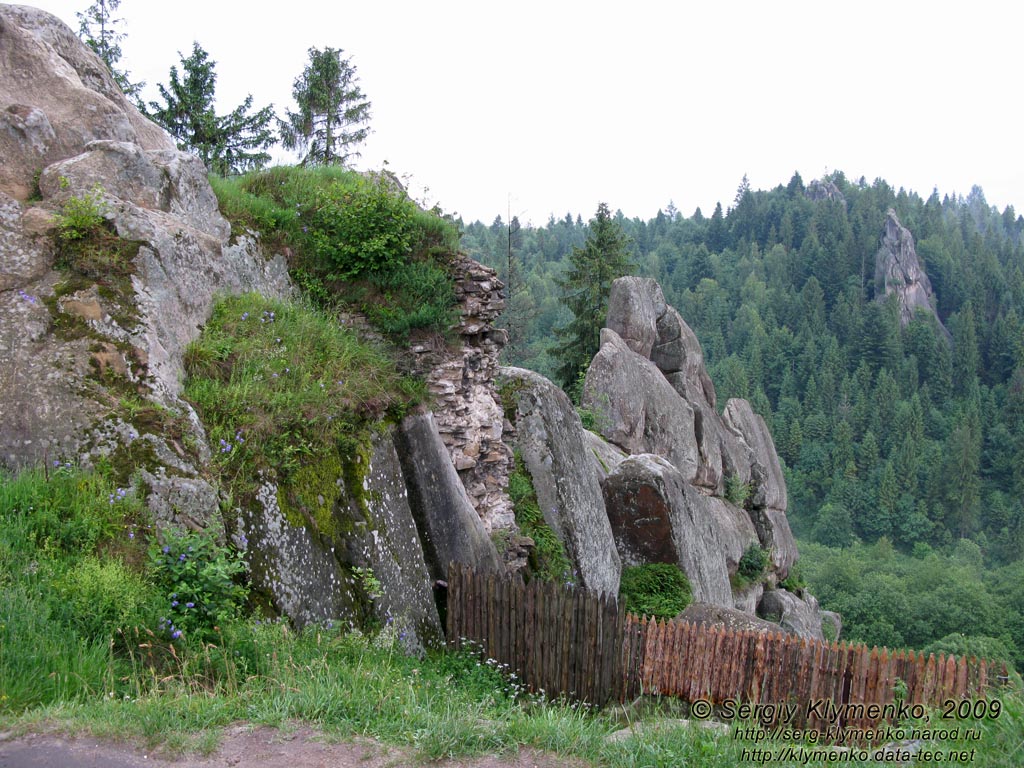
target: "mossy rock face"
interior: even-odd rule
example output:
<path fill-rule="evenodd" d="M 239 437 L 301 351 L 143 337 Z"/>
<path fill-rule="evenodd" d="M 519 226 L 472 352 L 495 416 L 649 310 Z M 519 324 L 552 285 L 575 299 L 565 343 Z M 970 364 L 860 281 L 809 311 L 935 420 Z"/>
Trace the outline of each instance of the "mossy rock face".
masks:
<path fill-rule="evenodd" d="M 372 435 L 348 457 L 337 454 L 313 462 L 296 473 L 286 489 L 264 482 L 251 509 L 240 513 L 238 538 L 248 549 L 253 584 L 283 614 L 300 625 L 333 622 L 366 629 L 391 624 L 397 628 L 401 642 L 415 653 L 444 641 L 420 540 L 408 502 L 405 483 L 390 431 Z"/>

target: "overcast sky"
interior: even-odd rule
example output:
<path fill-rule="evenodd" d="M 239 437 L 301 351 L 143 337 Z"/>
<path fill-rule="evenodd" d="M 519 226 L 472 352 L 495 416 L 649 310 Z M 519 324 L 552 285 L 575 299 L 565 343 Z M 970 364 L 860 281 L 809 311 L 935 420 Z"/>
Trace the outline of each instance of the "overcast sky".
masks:
<path fill-rule="evenodd" d="M 656 2 L 466 1 L 258 2 L 122 0 L 124 65 L 154 99 L 156 82 L 168 82 L 168 70 L 197 40 L 217 63 L 219 112 L 227 112 L 251 93 L 257 106 L 293 107 L 290 91 L 311 46 L 341 48 L 350 56 L 372 105 L 372 130 L 357 167 L 381 167 L 410 175 L 413 195 L 473 221 L 511 213 L 538 225 L 569 212 L 590 218 L 601 200 L 631 217 L 650 218 L 671 200 L 685 214 L 729 205 L 745 172 L 755 189 L 775 187 L 799 171 L 806 182 L 838 168 L 850 179 L 882 177 L 898 189 L 966 195 L 975 183 L 983 188 L 990 205 L 1024 212 L 1022 41 L 1024 3 L 988 0 L 965 3 L 857 0 Z M 76 13 L 91 4 L 88 0 L 39 0 L 27 3 L 51 11 L 77 29 Z"/>

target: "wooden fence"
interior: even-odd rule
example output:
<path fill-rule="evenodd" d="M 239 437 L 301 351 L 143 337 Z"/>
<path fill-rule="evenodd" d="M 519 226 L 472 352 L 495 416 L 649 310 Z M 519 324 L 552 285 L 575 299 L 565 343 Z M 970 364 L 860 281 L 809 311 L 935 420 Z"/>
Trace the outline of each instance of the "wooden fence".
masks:
<path fill-rule="evenodd" d="M 458 648 L 470 645 L 513 671 L 531 690 L 601 705 L 613 700 L 628 701 L 642 694 L 659 694 L 694 701 L 797 704 L 788 724 L 817 728 L 837 725 L 865 729 L 892 717 L 891 710 L 875 717 L 867 705 L 892 705 L 900 688 L 902 702 L 938 707 L 948 700 L 983 698 L 1000 676 L 1006 677 L 1006 666 L 973 659 L 874 648 L 846 643 L 826 643 L 778 633 L 727 630 L 677 621 L 657 621 L 625 614 L 614 599 L 550 583 L 530 582 L 491 573 L 479 575 L 466 566 L 452 564 L 449 569 L 447 629 L 449 645 Z"/>
<path fill-rule="evenodd" d="M 506 664 L 530 689 L 552 697 L 564 695 L 571 699 L 602 705 L 618 697 L 621 687 L 621 650 L 626 618 L 614 599 L 535 580 L 526 585 L 520 580 L 492 573 L 476 574 L 469 568 L 452 564 L 449 568 L 447 610 L 447 636 L 449 645 L 458 648 L 469 646 L 502 664 Z"/>

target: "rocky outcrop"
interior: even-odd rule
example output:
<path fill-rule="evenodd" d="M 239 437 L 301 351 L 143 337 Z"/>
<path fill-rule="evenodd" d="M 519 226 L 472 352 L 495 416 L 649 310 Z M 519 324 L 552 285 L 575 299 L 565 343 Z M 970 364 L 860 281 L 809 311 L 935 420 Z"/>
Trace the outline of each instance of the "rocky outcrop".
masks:
<path fill-rule="evenodd" d="M 784 589 L 772 589 L 765 592 L 758 606 L 758 615 L 779 624 L 784 629 L 798 636 L 820 640 L 824 639 L 822 628 L 822 617 L 818 602 L 813 596 L 806 592 L 800 597 Z"/>
<path fill-rule="evenodd" d="M 75 155 L 93 140 L 110 140 L 131 143 L 144 151 L 176 149 L 173 141 L 159 128 L 139 114 L 118 88 L 104 63 L 87 48 L 70 29 L 52 15 L 29 6 L 3 5 L 0 9 L 0 158 L 0 192 L 23 203 L 34 193 L 34 176 L 53 163 Z"/>
<path fill-rule="evenodd" d="M 503 286 L 495 271 L 461 255 L 452 266 L 453 273 L 459 276 L 455 287 L 460 319 L 453 329 L 459 340 L 450 350 L 444 343 L 421 342 L 413 345 L 417 370 L 425 375 L 434 403 L 433 408 L 439 432 L 473 505 L 488 531 L 514 528 L 514 513 L 506 491 L 513 454 L 502 438 L 507 425 L 494 388 L 499 366 L 498 357 L 507 340 L 507 332 L 492 325 L 504 307 Z"/>
<path fill-rule="evenodd" d="M 463 563 L 479 570 L 499 570 L 500 566 L 497 553 L 479 516 L 473 506 L 447 452 L 432 414 L 428 413 L 407 416 L 400 424 L 397 437 L 399 451 L 410 496 L 410 501 L 433 580 L 446 580 L 449 561 Z"/>
<path fill-rule="evenodd" d="M 501 368 L 502 389 L 515 403 L 515 445 L 531 478 L 540 508 L 548 525 L 565 547 L 582 584 L 593 591 L 617 595 L 621 568 L 598 479 L 593 470 L 592 455 L 586 443 L 580 418 L 566 395 L 548 380 L 536 373 L 521 368 Z"/>
<path fill-rule="evenodd" d="M 840 203 L 845 207 L 846 205 L 846 199 L 842 192 L 835 183 L 830 180 L 816 180 L 810 182 L 805 189 L 804 193 L 807 198 L 813 201 L 830 201 Z"/>
<path fill-rule="evenodd" d="M 754 614 L 766 589 L 785 579 L 798 554 L 785 513 L 788 501 L 781 464 L 763 419 L 743 400 L 729 400 L 721 416 L 716 409 L 717 399 L 697 338 L 676 310 L 665 303 L 661 289 L 654 280 L 633 277 L 617 279 L 611 288 L 607 326 L 601 333 L 601 346 L 587 371 L 581 403 L 592 414 L 600 439 L 630 455 L 627 459 L 598 464 L 594 471 L 601 477 L 605 506 L 624 567 L 652 562 L 677 563 L 687 575 L 697 600 Z M 740 559 L 750 546 L 768 551 L 771 565 L 762 580 L 735 578 Z"/>
<path fill-rule="evenodd" d="M 750 612 L 704 603 L 693 602 L 675 619 L 709 627 L 718 627 L 735 631 L 748 631 L 777 633 L 780 628 L 778 624 L 758 618 Z"/>
<path fill-rule="evenodd" d="M 601 331 L 601 347 L 586 373 L 582 399 L 583 406 L 594 412 L 600 436 L 629 454 L 652 453 L 666 456 L 688 481 L 696 477 L 698 466 L 698 452 L 694 439 L 694 417 L 692 407 L 680 397 L 653 363 L 632 350 L 613 330 L 606 328 Z"/>
<path fill-rule="evenodd" d="M 733 599 L 730 579 L 746 549 L 757 542 L 757 534 L 748 516 L 740 509 L 719 498 L 705 496 L 689 483 L 674 466 L 661 456 L 642 454 L 625 459 L 603 483 L 605 502 L 616 543 L 625 565 L 661 562 L 678 564 L 687 575 L 695 601 L 732 607 Z"/>
<path fill-rule="evenodd" d="M 58 457 L 82 457 L 116 450 L 134 436 L 148 437 L 156 454 L 175 457 L 174 475 L 194 477 L 205 454 L 205 435 L 191 407 L 180 399 L 184 347 L 197 336 L 216 294 L 254 290 L 278 298 L 291 292 L 283 257 L 267 257 L 251 239 L 229 244 L 229 224 L 220 216 L 201 161 L 177 150 L 168 135 L 140 115 L 115 86 L 104 64 L 58 20 L 42 11 L 21 6 L 0 6 L 0 227 L 0 451 L 0 461 L 14 468 Z M 54 213 L 70 197 L 91 198 L 127 248 L 120 274 L 107 274 L 69 284 L 64 274 L 55 270 Z M 197 449 L 191 454 L 159 433 L 134 424 L 117 408 L 125 386 L 175 415 Z"/>
<path fill-rule="evenodd" d="M 361 479 L 361 488 L 346 488 L 340 477 L 341 499 L 324 520 L 302 512 L 304 520 L 288 519 L 280 498 L 281 491 L 267 482 L 258 493 L 259 505 L 240 510 L 236 540 L 247 552 L 253 587 L 269 595 L 276 608 L 298 624 L 338 622 L 360 627 L 370 615 L 382 624 L 393 624 L 407 650 L 418 652 L 442 642 L 443 634 L 431 587 L 431 581 L 408 499 L 405 481 L 391 432 L 374 435 L 367 465 L 350 474 Z"/>
<path fill-rule="evenodd" d="M 748 401 L 741 399 L 729 399 L 723 413 L 723 422 L 739 436 L 748 449 L 750 472 L 749 484 L 751 489 L 748 508 L 762 546 L 771 552 L 774 567 L 780 580 L 784 579 L 799 555 L 785 513 L 788 503 L 785 481 L 780 461 L 766 425 L 762 417 L 754 412 Z"/>
<path fill-rule="evenodd" d="M 901 326 L 906 327 L 917 311 L 922 311 L 934 317 L 939 327 L 946 331 L 935 311 L 932 287 L 917 255 L 913 237 L 909 230 L 901 224 L 894 210 L 889 208 L 884 226 L 880 247 L 875 256 L 875 295 L 877 300 L 884 301 L 891 295 L 896 295 Z"/>

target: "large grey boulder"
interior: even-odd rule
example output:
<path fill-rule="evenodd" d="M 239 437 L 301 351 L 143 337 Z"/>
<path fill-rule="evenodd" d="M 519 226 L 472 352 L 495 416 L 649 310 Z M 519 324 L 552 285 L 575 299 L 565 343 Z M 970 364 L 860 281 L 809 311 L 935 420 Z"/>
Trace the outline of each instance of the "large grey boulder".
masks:
<path fill-rule="evenodd" d="M 593 471 L 592 454 L 586 443 L 580 418 L 566 395 L 543 376 L 524 369 L 505 367 L 500 370 L 504 390 L 512 393 L 516 406 L 515 422 L 516 432 L 515 445 L 532 480 L 537 499 L 545 520 L 565 547 L 583 586 L 592 591 L 617 595 L 621 568 L 598 479 Z"/>
<path fill-rule="evenodd" d="M 291 513 L 285 513 L 280 489 L 268 482 L 260 490 L 257 505 L 240 510 L 236 542 L 247 550 L 254 587 L 268 594 L 278 610 L 298 624 L 338 622 L 351 626 L 362 626 L 368 617 L 393 625 L 406 649 L 416 653 L 442 642 L 443 634 L 432 592 L 430 578 L 409 502 L 402 469 L 390 432 L 373 436 L 367 465 L 351 474 L 361 477 L 361 488 L 347 488 L 342 477 L 337 478 L 339 499 L 325 519 L 293 497 L 286 500 Z"/>
<path fill-rule="evenodd" d="M 752 631 L 764 633 L 774 633 L 780 630 L 779 625 L 757 617 L 751 612 L 706 603 L 694 602 L 675 618 L 682 621 L 709 627 L 717 627 L 737 631 Z"/>
<path fill-rule="evenodd" d="M 810 639 L 823 640 L 822 617 L 818 602 L 814 597 L 805 591 L 802 598 L 782 588 L 766 590 L 758 607 L 758 615 L 767 620 L 779 623 L 784 629 L 796 635 Z"/>
<path fill-rule="evenodd" d="M 893 209 L 888 209 L 880 246 L 875 257 L 875 293 L 877 300 L 883 301 L 895 293 L 897 301 L 901 326 L 906 326 L 918 311 L 923 311 L 934 318 L 940 329 L 945 330 L 934 308 L 934 295 L 930 281 L 917 255 L 913 237 L 910 231 L 902 225 Z"/>
<path fill-rule="evenodd" d="M 757 534 L 746 514 L 723 499 L 702 494 L 688 482 L 674 466 L 660 455 L 633 455 L 622 462 L 603 482 L 605 502 L 616 543 L 624 566 L 655 562 L 677 563 L 688 576 L 695 601 L 733 607 L 730 574 L 734 573 L 745 550 L 757 541 Z"/>
<path fill-rule="evenodd" d="M 267 255 L 253 238 L 229 243 L 230 228 L 221 215 L 201 161 L 177 150 L 169 136 L 142 116 L 118 90 L 103 62 L 55 17 L 27 6 L 0 6 L 0 226 L 0 428 L 0 461 L 13 468 L 59 457 L 89 462 L 89 454 L 117 451 L 104 435 L 127 434 L 130 417 L 118 408 L 124 392 L 103 377 L 109 372 L 145 399 L 175 415 L 190 434 L 191 451 L 153 446 L 161 467 L 173 452 L 185 465 L 175 467 L 175 476 L 194 477 L 207 453 L 203 429 L 190 405 L 180 399 L 185 346 L 196 338 L 217 294 L 253 291 L 280 298 L 292 293 L 284 257 Z M 55 214 L 70 197 L 96 197 L 102 214 L 126 246 L 120 275 L 76 276 L 73 290 L 68 288 L 66 271 L 55 269 Z M 176 493 L 168 483 L 158 483 L 151 491 Z M 36 192 L 43 200 L 28 200 Z"/>
<path fill-rule="evenodd" d="M 413 512 L 431 576 L 435 580 L 447 580 L 448 563 L 453 562 L 467 564 L 478 570 L 500 571 L 501 565 L 497 552 L 457 473 L 430 412 L 407 416 L 400 424 L 395 437 Z"/>
<path fill-rule="evenodd" d="M 665 314 L 667 307 L 660 285 L 654 279 L 628 276 L 614 280 L 610 291 L 605 326 L 618 334 L 630 349 L 646 358 L 650 358 L 652 350 L 658 341 L 658 321 Z"/>
<path fill-rule="evenodd" d="M 698 452 L 694 434 L 694 409 L 680 397 L 653 363 L 631 349 L 613 330 L 606 328 L 601 330 L 601 347 L 588 369 L 584 382 L 582 404 L 595 414 L 597 430 L 603 438 L 630 454 L 653 453 L 666 457 L 689 481 L 698 474 Z"/>
<path fill-rule="evenodd" d="M 119 90 L 105 64 L 61 21 L 47 12 L 26 6 L 0 5 L 0 158 L 0 191 L 24 202 L 33 192 L 33 176 L 51 163 L 78 154 L 89 141 L 106 140 L 129 142 L 145 150 L 176 150 L 174 143 L 164 131 L 143 117 Z"/>

